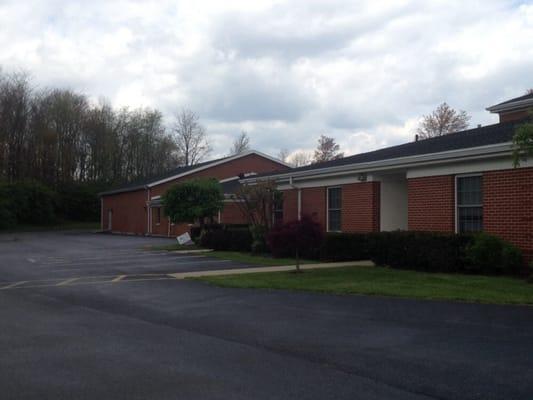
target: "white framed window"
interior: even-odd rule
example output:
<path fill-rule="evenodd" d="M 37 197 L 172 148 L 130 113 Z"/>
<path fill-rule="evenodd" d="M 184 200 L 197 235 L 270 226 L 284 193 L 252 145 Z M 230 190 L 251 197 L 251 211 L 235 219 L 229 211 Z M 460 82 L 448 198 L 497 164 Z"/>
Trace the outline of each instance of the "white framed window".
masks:
<path fill-rule="evenodd" d="M 328 187 L 327 190 L 327 232 L 341 232 L 341 221 L 342 199 L 342 187 Z"/>
<path fill-rule="evenodd" d="M 456 216 L 456 232 L 460 233 L 467 232 L 478 232 L 483 230 L 483 176 L 480 174 L 471 174 L 469 175 L 458 175 L 455 179 Z"/>
<path fill-rule="evenodd" d="M 156 207 L 155 212 L 156 215 L 155 218 L 156 225 L 160 225 L 161 221 L 161 209 L 160 207 Z"/>

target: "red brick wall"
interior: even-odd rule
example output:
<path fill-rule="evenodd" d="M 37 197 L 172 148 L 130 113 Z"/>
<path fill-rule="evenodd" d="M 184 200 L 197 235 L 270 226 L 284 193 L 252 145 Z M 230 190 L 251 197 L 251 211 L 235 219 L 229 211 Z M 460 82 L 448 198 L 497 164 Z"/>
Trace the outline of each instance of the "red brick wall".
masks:
<path fill-rule="evenodd" d="M 513 121 L 517 121 L 522 120 L 528 117 L 531 110 L 530 111 L 526 110 L 522 110 L 518 111 L 504 113 L 499 113 L 499 118 L 501 123 Z"/>
<path fill-rule="evenodd" d="M 147 213 L 146 208 L 147 193 L 144 189 L 139 191 L 122 193 L 102 197 L 104 204 L 103 229 L 107 229 L 107 210 L 113 208 L 113 232 L 143 234 L 147 233 Z M 157 186 L 150 189 L 150 196 L 152 197 L 164 194 L 169 187 L 181 181 L 202 177 L 212 177 L 219 180 L 251 172 L 263 173 L 286 170 L 288 167 L 271 160 L 255 154 L 250 155 L 209 168 Z M 152 219 L 152 234 L 168 235 L 168 221 L 162 212 L 161 222 L 158 227 Z M 185 233 L 187 225 L 176 225 L 171 228 L 171 235 Z"/>
<path fill-rule="evenodd" d="M 529 259 L 533 259 L 533 167 L 513 170 L 495 171 L 483 173 L 484 209 L 484 229 L 489 233 L 497 235 L 521 248 Z"/>
<path fill-rule="evenodd" d="M 287 190 L 283 191 L 283 221 L 284 223 L 296 220 L 298 217 L 298 195 L 296 189 Z"/>
<path fill-rule="evenodd" d="M 379 230 L 379 182 L 365 182 L 345 185 L 341 185 L 342 189 L 342 214 L 341 219 L 343 232 L 370 232 Z M 307 188 L 301 189 L 302 215 L 306 215 L 310 216 L 322 226 L 325 231 L 327 227 L 327 187 L 317 187 L 315 188 Z M 298 214 L 297 209 L 297 189 L 284 191 L 284 220 L 285 222 L 297 219 Z"/>
<path fill-rule="evenodd" d="M 326 228 L 326 187 L 318 187 L 316 188 L 308 188 L 302 189 L 302 211 L 301 209 L 302 215 L 306 215 L 309 216 L 323 227 L 324 231 Z"/>
<path fill-rule="evenodd" d="M 380 198 L 380 182 L 362 182 L 352 184 L 342 185 L 342 215 L 341 220 L 343 232 L 368 232 L 379 231 L 380 217 L 379 218 Z"/>
<path fill-rule="evenodd" d="M 151 233 L 154 235 L 160 235 L 167 236 L 168 234 L 168 217 L 165 215 L 163 206 L 160 209 L 160 216 L 161 216 L 159 225 L 157 222 L 157 209 L 158 208 L 154 207 L 150 210 L 152 210 L 152 220 L 151 218 L 152 226 Z"/>
<path fill-rule="evenodd" d="M 416 178 L 408 179 L 408 229 L 420 231 L 455 232 L 455 179 L 453 175 L 447 175 L 445 176 L 439 176 Z"/>
<path fill-rule="evenodd" d="M 240 208 L 236 203 L 232 202 L 225 202 L 224 207 L 220 215 L 220 222 L 224 224 L 246 224 L 247 220 Z"/>
<path fill-rule="evenodd" d="M 102 229 L 107 231 L 108 223 L 108 211 L 112 209 L 112 231 L 118 233 L 127 233 L 142 234 L 147 231 L 147 211 L 146 207 L 147 193 L 145 189 L 137 191 L 122 193 L 102 197 L 103 224 Z"/>

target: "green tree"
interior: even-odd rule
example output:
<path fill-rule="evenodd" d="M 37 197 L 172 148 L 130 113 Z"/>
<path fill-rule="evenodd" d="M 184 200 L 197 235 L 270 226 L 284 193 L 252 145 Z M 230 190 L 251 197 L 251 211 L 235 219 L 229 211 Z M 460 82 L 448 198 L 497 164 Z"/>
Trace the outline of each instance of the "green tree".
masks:
<path fill-rule="evenodd" d="M 198 221 L 201 227 L 204 225 L 206 219 L 212 220 L 215 215 L 222 210 L 224 197 L 221 186 L 216 179 L 208 178 L 185 181 L 172 187 L 162 196 L 162 202 L 165 208 L 165 213 L 173 223 L 193 223 Z"/>
<path fill-rule="evenodd" d="M 520 162 L 526 160 L 530 157 L 533 157 L 533 122 L 529 122 L 521 125 L 517 127 L 513 139 L 513 163 L 515 168 L 520 166 Z"/>
<path fill-rule="evenodd" d="M 236 203 L 249 224 L 250 230 L 253 238 L 252 249 L 252 253 L 260 253 L 266 251 L 266 234 L 272 227 L 274 223 L 274 215 L 276 207 L 282 205 L 282 193 L 277 188 L 275 181 L 264 181 L 251 185 L 242 185 L 235 195 Z"/>

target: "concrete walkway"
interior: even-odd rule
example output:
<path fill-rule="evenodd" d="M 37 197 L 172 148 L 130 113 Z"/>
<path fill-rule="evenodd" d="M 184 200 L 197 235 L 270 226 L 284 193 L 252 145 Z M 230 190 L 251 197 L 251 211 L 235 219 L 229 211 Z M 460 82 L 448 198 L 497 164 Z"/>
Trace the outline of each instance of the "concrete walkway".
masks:
<path fill-rule="evenodd" d="M 170 273 L 168 275 L 176 279 L 183 279 L 195 277 L 211 276 L 230 275 L 244 274 L 268 272 L 279 272 L 295 270 L 296 266 L 294 265 L 288 265 L 286 266 L 269 266 L 248 268 L 234 269 L 199 271 L 190 272 Z M 299 267 L 303 270 L 334 268 L 352 266 L 370 267 L 375 265 L 370 261 L 363 261 L 340 262 L 307 264 L 303 264 Z"/>

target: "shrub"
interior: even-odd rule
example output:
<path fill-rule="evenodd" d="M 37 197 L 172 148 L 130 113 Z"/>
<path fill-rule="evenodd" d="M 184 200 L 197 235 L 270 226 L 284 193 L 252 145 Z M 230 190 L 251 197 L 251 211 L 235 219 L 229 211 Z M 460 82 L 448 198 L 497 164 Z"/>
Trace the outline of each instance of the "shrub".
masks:
<path fill-rule="evenodd" d="M 0 189 L 0 229 L 5 229 L 10 228 L 16 225 L 16 219 L 11 210 L 10 204 L 4 196 L 4 194 Z"/>
<path fill-rule="evenodd" d="M 3 203 L 0 207 L 4 209 L 3 213 L 9 221 L 8 225 L 12 225 L 17 223 L 37 225 L 45 225 L 54 223 L 56 219 L 55 211 L 57 198 L 56 193 L 47 187 L 41 184 L 33 182 L 20 182 L 13 184 L 3 184 L 0 188 L 0 194 L 3 200 Z"/>
<path fill-rule="evenodd" d="M 324 261 L 336 262 L 341 261 L 363 260 L 371 258 L 370 238 L 370 234 L 356 233 L 329 233 L 325 235 L 320 251 L 320 259 Z"/>
<path fill-rule="evenodd" d="M 102 189 L 93 185 L 71 184 L 73 185 L 65 185 L 58 189 L 57 200 L 57 214 L 63 219 L 77 221 L 98 221 L 100 217 L 100 202 L 98 196 L 98 192 Z"/>
<path fill-rule="evenodd" d="M 301 220 L 293 221 L 275 227 L 267 234 L 267 244 L 274 257 L 293 257 L 316 258 L 318 257 L 323 237 L 322 231 L 320 225 L 307 216 L 303 216 Z"/>
<path fill-rule="evenodd" d="M 520 271 L 523 261 L 521 251 L 511 244 L 495 236 L 482 233 L 474 235 L 473 242 L 466 247 L 466 267 L 469 272 L 488 274 L 514 274 Z"/>
<path fill-rule="evenodd" d="M 377 265 L 385 265 L 399 269 L 409 269 L 432 272 L 458 272 L 464 269 L 465 262 L 464 251 L 465 247 L 471 240 L 471 235 L 462 235 L 441 233 L 406 231 L 395 231 L 369 234 L 371 258 Z"/>
<path fill-rule="evenodd" d="M 249 252 L 251 250 L 252 240 L 252 236 L 248 228 L 231 228 L 227 226 L 219 226 L 215 227 L 210 227 L 210 229 L 204 229 L 199 236 L 199 244 L 203 247 L 223 251 L 245 251 Z"/>

